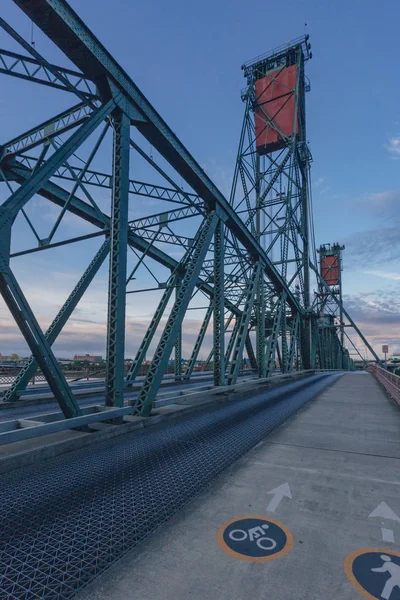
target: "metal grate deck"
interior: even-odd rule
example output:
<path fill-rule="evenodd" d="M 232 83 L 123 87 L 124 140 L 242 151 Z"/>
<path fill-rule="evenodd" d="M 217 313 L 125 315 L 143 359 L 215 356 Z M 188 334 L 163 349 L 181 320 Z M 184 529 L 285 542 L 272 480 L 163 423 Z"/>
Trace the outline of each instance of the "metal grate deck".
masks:
<path fill-rule="evenodd" d="M 131 434 L 64 455 L 1 477 L 0 502 L 0 524 L 1 528 L 0 551 L 0 599 L 5 600 L 67 600 L 116 560 L 146 537 L 244 453 L 255 445 L 268 433 L 339 376 L 323 374 L 314 376 L 273 391 L 260 393 L 255 396 L 181 419 L 144 432 Z"/>

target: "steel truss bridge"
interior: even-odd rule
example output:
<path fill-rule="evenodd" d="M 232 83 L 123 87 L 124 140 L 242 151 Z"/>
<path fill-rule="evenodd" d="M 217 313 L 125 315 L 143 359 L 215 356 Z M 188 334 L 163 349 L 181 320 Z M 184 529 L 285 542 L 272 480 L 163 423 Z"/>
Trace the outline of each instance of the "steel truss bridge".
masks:
<path fill-rule="evenodd" d="M 1 145 L 0 178 L 5 199 L 0 207 L 0 292 L 33 356 L 3 398 L 15 403 L 38 368 L 43 373 L 66 419 L 82 417 L 82 411 L 51 349 L 105 261 L 109 263 L 106 357 L 105 406 L 115 418 L 128 410 L 134 415 L 149 416 L 168 365 L 173 354 L 176 379 L 189 379 L 212 330 L 212 349 L 206 361 L 212 368 L 214 386 L 235 385 L 245 357 L 258 378 L 267 379 L 277 370 L 284 374 L 297 370 L 351 370 L 353 365 L 344 341 L 347 326 L 354 328 L 379 363 L 376 355 L 347 312 L 340 296 L 321 276 L 317 268 L 310 201 L 310 152 L 307 145 L 305 96 L 309 86 L 304 67 L 311 56 L 308 35 L 243 66 L 247 88 L 242 92 L 244 115 L 230 197 L 225 197 L 129 76 L 64 0 L 13 0 L 16 4 L 74 65 L 73 69 L 61 67 L 46 59 L 1 18 L 0 25 L 11 41 L 13 50 L 0 49 L 0 73 L 26 82 L 27 95 L 31 85 L 45 86 L 49 96 L 49 118 Z M 16 277 L 12 259 L 37 252 L 47 252 L 68 244 L 80 244 L 92 239 L 99 244 L 94 256 L 81 255 L 86 268 L 47 331 L 43 331 Z M 127 376 L 124 372 L 127 303 L 141 291 L 159 299 Z M 277 77 L 289 65 L 296 68 L 295 84 L 286 90 L 285 99 L 271 116 L 258 96 L 257 82 L 272 71 Z M 195 309 L 203 315 L 188 363 L 182 367 L 182 344 L 186 319 L 191 318 Z M 151 354 L 151 365 L 131 406 L 124 406 L 124 393 L 137 379 L 140 367 Z M 70 107 L 52 116 L 51 111 L 53 90 L 70 98 Z M 278 114 L 290 102 L 294 116 L 291 132 L 282 131 Z M 258 141 L 269 131 L 280 141 L 270 152 L 259 152 Z M 23 225 L 28 246 L 13 250 L 13 232 Z M 64 223 L 76 223 L 76 236 L 65 236 Z M 132 179 L 130 172 L 139 173 L 140 168 L 153 182 Z M 311 298 L 311 278 L 315 278 L 319 293 Z M 261 129 L 254 116 L 264 121 Z M 49 228 L 43 236 L 43 223 Z"/>

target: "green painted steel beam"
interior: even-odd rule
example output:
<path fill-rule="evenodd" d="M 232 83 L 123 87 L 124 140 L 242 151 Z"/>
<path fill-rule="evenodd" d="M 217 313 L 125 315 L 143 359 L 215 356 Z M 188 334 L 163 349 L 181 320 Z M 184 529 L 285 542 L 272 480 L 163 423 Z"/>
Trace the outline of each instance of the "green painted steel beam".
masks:
<path fill-rule="evenodd" d="M 169 301 L 176 284 L 176 277 L 174 274 L 170 279 L 148 327 L 140 345 L 134 360 L 128 372 L 126 381 L 129 386 L 131 385 L 139 373 L 140 368 L 145 358 L 158 326 Z"/>
<path fill-rule="evenodd" d="M 298 312 L 303 311 L 282 277 L 272 264 L 266 253 L 234 211 L 225 198 L 147 99 L 126 73 L 73 10 L 64 0 L 37 0 L 34 5 L 28 0 L 13 0 L 33 21 L 71 60 L 87 77 L 95 79 L 104 102 L 111 97 L 114 84 L 124 95 L 124 101 L 145 118 L 146 124 L 137 123 L 137 129 L 187 182 L 213 211 L 218 205 L 226 225 L 255 261 L 261 260 L 265 271 L 277 291 L 285 290 L 289 304 Z M 113 84 L 110 88 L 110 80 Z"/>
<path fill-rule="evenodd" d="M 215 386 L 223 386 L 225 383 L 225 338 L 224 315 L 224 291 L 225 247 L 225 229 L 223 221 L 219 220 L 215 230 L 214 241 L 214 286 L 213 309 L 213 374 Z"/>
<path fill-rule="evenodd" d="M 59 147 L 51 157 L 46 161 L 28 178 L 22 182 L 20 186 L 1 206 L 4 211 L 8 211 L 11 215 L 13 219 L 18 212 L 41 188 L 53 174 L 56 169 L 75 152 L 75 151 L 93 132 L 99 125 L 110 113 L 116 104 L 111 99 L 107 104 L 93 112 L 88 118 L 70 137 L 63 145 Z M 2 225 L 2 220 L 0 216 L 0 230 Z"/>
<path fill-rule="evenodd" d="M 238 320 L 238 324 L 235 343 L 234 345 L 232 359 L 229 364 L 227 378 L 228 385 L 235 384 L 238 376 L 241 365 L 243 355 L 243 351 L 248 333 L 249 326 L 257 288 L 258 280 L 261 270 L 261 264 L 258 263 L 253 270 L 249 285 L 246 291 L 245 305 L 241 316 Z"/>
<path fill-rule="evenodd" d="M 110 243 L 107 238 L 103 243 L 91 262 L 56 316 L 44 335 L 51 346 L 55 341 L 70 317 L 79 302 L 93 280 L 99 269 L 103 263 L 109 251 Z M 25 389 L 37 370 L 38 364 L 34 356 L 31 356 L 27 363 L 18 374 L 13 384 L 5 393 L 3 399 L 6 402 L 12 402 L 17 400 Z"/>
<path fill-rule="evenodd" d="M 212 302 L 207 309 L 206 313 L 201 325 L 200 330 L 198 335 L 194 346 L 186 369 L 184 373 L 184 379 L 189 379 L 192 375 L 198 356 L 200 350 L 209 324 L 212 316 L 214 307 Z M 214 298 L 218 295 L 215 293 Z"/>
<path fill-rule="evenodd" d="M 176 298 L 151 363 L 150 367 L 135 404 L 136 412 L 144 416 L 149 416 L 161 381 L 163 377 L 185 313 L 189 304 L 203 261 L 206 255 L 219 218 L 212 212 L 207 218 L 200 229 L 190 258 L 185 266 L 185 271 L 180 285 L 177 289 Z"/>
<path fill-rule="evenodd" d="M 173 272 L 177 267 L 179 263 L 172 257 L 136 234 L 132 229 L 128 233 L 128 244 L 140 252 L 147 252 L 149 257 Z M 110 217 L 104 213 L 99 216 L 92 206 L 74 196 L 68 204 L 68 212 L 74 214 L 103 231 L 108 231 L 110 226 Z M 65 206 L 70 193 L 51 181 L 47 181 L 41 188 L 38 193 L 53 203 L 61 207 Z M 14 160 L 9 164 L 5 164 L 4 168 L 17 182 L 22 182 L 29 178 L 31 174 L 31 170 L 24 167 L 18 161 Z M 210 297 L 213 297 L 213 287 L 200 278 L 195 284 Z M 240 309 L 233 303 L 228 300 L 225 295 L 225 307 L 236 314 L 240 314 Z"/>
<path fill-rule="evenodd" d="M 42 123 L 26 132 L 1 145 L 1 158 L 9 158 L 14 155 L 20 154 L 34 148 L 39 145 L 48 143 L 50 139 L 63 134 L 76 127 L 85 121 L 94 110 L 85 103 L 82 102 L 64 111 Z"/>
<path fill-rule="evenodd" d="M 194 211 L 203 212 L 203 203 L 198 195 L 167 187 L 130 179 L 129 184 L 129 193 L 135 195 L 163 200 L 168 202 L 189 205 Z M 82 166 L 71 165 L 70 170 L 62 166 L 54 172 L 54 177 L 65 180 L 74 181 L 79 178 L 83 184 L 109 189 L 112 189 L 112 175 L 106 173 L 88 169 L 84 172 Z M 31 169 L 35 168 L 37 161 L 35 157 L 23 155 L 19 159 L 22 166 L 25 166 Z M 147 218 L 154 218 L 163 212 L 156 215 L 151 215 Z"/>
<path fill-rule="evenodd" d="M 110 257 L 108 303 L 107 332 L 106 397 L 106 406 L 122 407 L 124 403 L 124 369 L 126 290 L 128 234 L 129 189 L 130 135 L 130 118 L 120 110 L 116 110 L 112 118 L 114 131 L 113 162 L 113 181 L 110 229 Z"/>
<path fill-rule="evenodd" d="M 4 300 L 27 343 L 36 361 L 44 375 L 63 413 L 66 418 L 78 417 L 82 414 L 76 400 L 72 394 L 59 365 L 51 349 L 50 344 L 43 333 L 14 275 L 8 265 L 8 261 L 0 253 L 0 291 Z"/>
<path fill-rule="evenodd" d="M 46 67 L 46 65 L 34 58 L 9 51 L 4 49 L 0 49 L 0 73 L 43 85 L 60 90 L 66 91 L 70 93 L 76 90 L 90 100 L 97 99 L 97 95 L 94 83 L 80 72 L 51 64 L 51 70 Z M 71 84 L 67 87 L 60 79 L 58 75 L 53 73 L 58 73 Z"/>

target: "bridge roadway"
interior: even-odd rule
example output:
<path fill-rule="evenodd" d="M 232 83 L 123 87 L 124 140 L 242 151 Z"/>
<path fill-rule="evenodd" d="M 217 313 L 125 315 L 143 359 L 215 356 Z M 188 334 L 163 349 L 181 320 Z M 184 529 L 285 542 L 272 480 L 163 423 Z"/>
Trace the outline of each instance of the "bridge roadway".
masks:
<path fill-rule="evenodd" d="M 320 374 L 217 407 L 182 417 L 173 424 L 163 424 L 67 454 L 3 475 L 0 489 L 2 600 L 33 599 L 186 600 L 241 600 L 249 598 L 282 600 L 355 599 L 361 597 L 342 569 L 347 554 L 360 548 L 381 547 L 392 553 L 396 546 L 380 536 L 400 538 L 399 522 L 367 517 L 382 501 L 400 515 L 400 411 L 369 374 L 354 373 L 342 375 Z M 217 533 L 223 524 L 245 515 L 259 515 L 283 524 L 287 547 L 275 561 L 248 563 L 229 553 Z M 267 493 L 283 484 L 287 497 L 280 498 Z M 398 600 L 400 592 L 396 587 L 389 600 Z"/>
<path fill-rule="evenodd" d="M 53 395 L 47 385 L 32 386 L 23 393 L 22 400 L 15 403 L 0 403 L 0 423 L 14 419 L 18 419 L 44 415 L 50 413 L 61 414 L 58 403 L 53 399 Z M 81 408 L 104 404 L 104 381 L 82 381 L 71 384 L 72 388 Z M 171 376 L 165 377 L 160 388 L 159 397 L 170 394 L 175 394 L 187 390 L 195 390 L 212 384 L 212 375 L 207 373 L 194 377 L 190 380 L 178 382 Z M 140 382 L 144 379 L 140 376 L 135 383 L 135 388 L 127 389 L 125 393 L 125 403 L 137 397 Z M 251 373 L 239 376 L 238 381 L 246 381 L 254 377 Z"/>

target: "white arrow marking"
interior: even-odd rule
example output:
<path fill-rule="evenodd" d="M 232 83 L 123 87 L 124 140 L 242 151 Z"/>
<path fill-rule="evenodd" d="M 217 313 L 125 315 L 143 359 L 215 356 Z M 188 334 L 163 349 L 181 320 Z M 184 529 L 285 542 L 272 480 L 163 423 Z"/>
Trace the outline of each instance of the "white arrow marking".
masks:
<path fill-rule="evenodd" d="M 266 493 L 273 495 L 273 497 L 270 502 L 266 509 L 266 510 L 270 512 L 274 512 L 284 497 L 288 497 L 288 498 L 292 499 L 291 491 L 288 483 L 287 482 Z"/>
<path fill-rule="evenodd" d="M 386 542 L 395 543 L 394 534 L 393 530 L 384 528 L 381 528 L 382 538 L 382 540 Z"/>
<path fill-rule="evenodd" d="M 385 502 L 381 502 L 368 516 L 369 517 L 377 517 L 385 519 L 388 519 L 400 522 L 400 518 L 394 512 Z"/>

